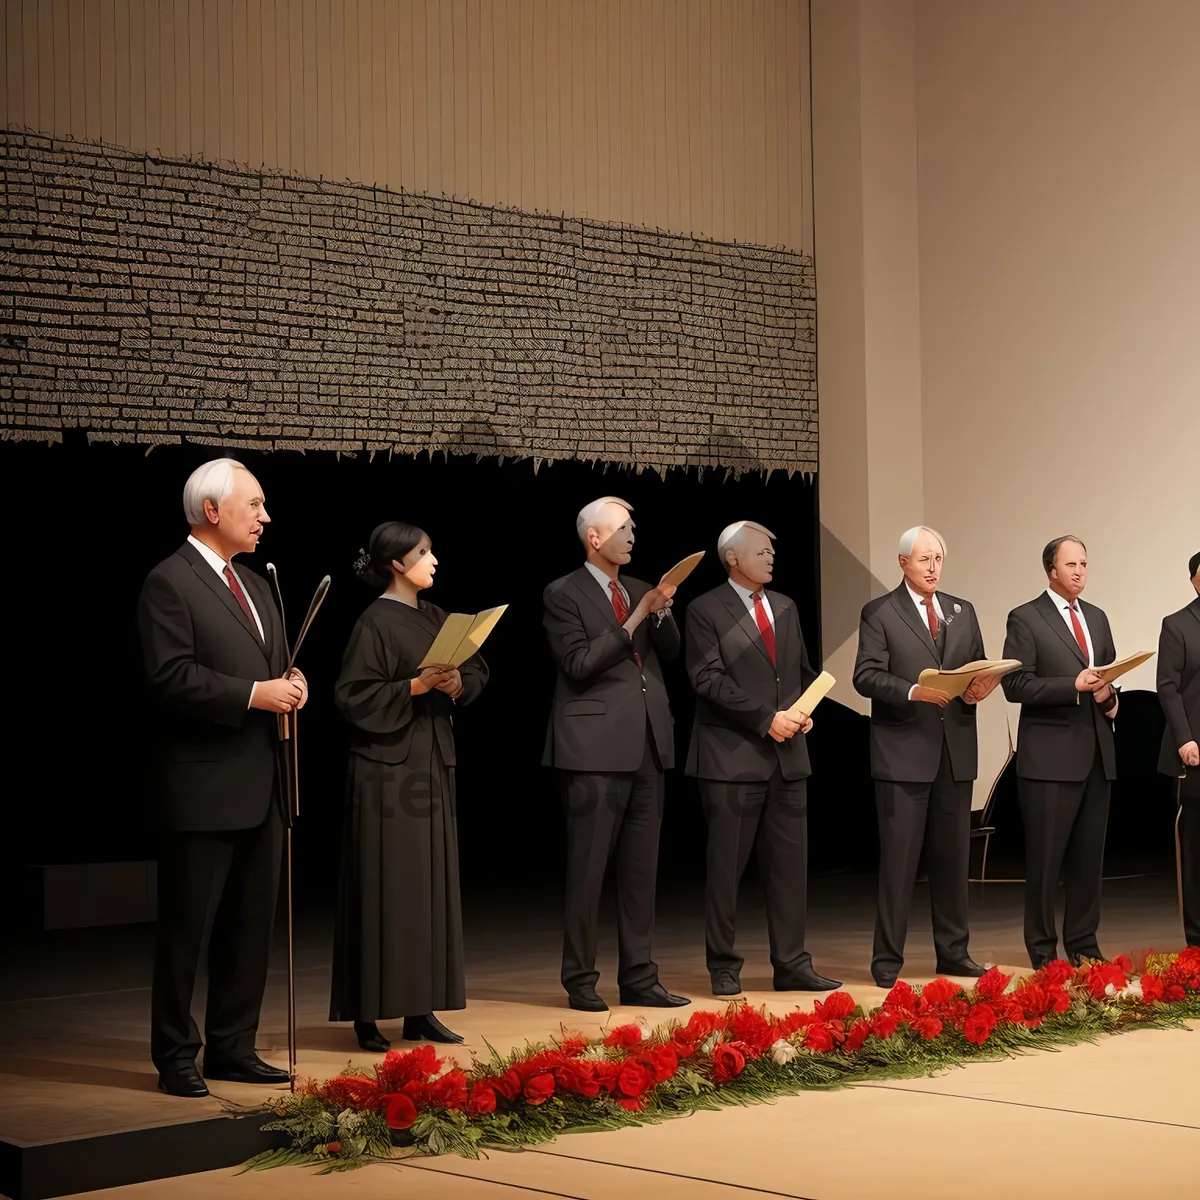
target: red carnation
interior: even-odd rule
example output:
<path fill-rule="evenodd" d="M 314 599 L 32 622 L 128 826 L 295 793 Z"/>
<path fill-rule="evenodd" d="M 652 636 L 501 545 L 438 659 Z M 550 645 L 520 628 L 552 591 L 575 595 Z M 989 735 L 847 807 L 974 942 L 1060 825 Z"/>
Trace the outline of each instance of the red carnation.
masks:
<path fill-rule="evenodd" d="M 451 1110 L 460 1110 L 466 1107 L 468 1097 L 465 1073 L 460 1069 L 454 1069 L 441 1076 L 428 1087 L 429 1102 Z"/>
<path fill-rule="evenodd" d="M 1061 986 L 1054 985 L 1047 989 L 1050 1005 L 1054 1012 L 1060 1014 L 1064 1013 L 1069 1009 L 1071 1002 L 1069 993 Z"/>
<path fill-rule="evenodd" d="M 856 1053 L 860 1049 L 872 1030 L 871 1020 L 860 1019 L 850 1029 L 842 1049 L 845 1053 L 850 1054 Z"/>
<path fill-rule="evenodd" d="M 643 1037 L 643 1032 L 641 1026 L 631 1023 L 616 1027 L 610 1031 L 604 1040 L 604 1045 L 608 1047 L 619 1047 L 628 1049 L 640 1045 Z"/>
<path fill-rule="evenodd" d="M 526 1082 L 523 1089 L 523 1094 L 528 1103 L 532 1105 L 540 1105 L 550 1098 L 555 1092 L 555 1083 L 553 1075 L 549 1073 L 544 1073 L 533 1077 Z"/>
<path fill-rule="evenodd" d="M 902 1014 L 889 1008 L 884 1008 L 875 1012 L 870 1019 L 871 1028 L 875 1035 L 882 1040 L 886 1040 L 891 1037 L 901 1023 Z"/>
<path fill-rule="evenodd" d="M 963 991 L 961 986 L 945 978 L 938 978 L 923 986 L 921 990 L 921 998 L 927 1005 L 936 1006 L 947 1003 Z"/>
<path fill-rule="evenodd" d="M 1126 977 L 1133 973 L 1133 964 L 1130 958 L 1126 954 L 1121 954 L 1112 960 L 1112 964 L 1120 969 Z"/>
<path fill-rule="evenodd" d="M 830 1031 L 826 1025 L 814 1025 L 807 1028 L 804 1044 L 806 1048 L 817 1053 L 826 1053 L 833 1049 L 834 1041 Z"/>
<path fill-rule="evenodd" d="M 1141 977 L 1141 988 L 1143 1001 L 1148 1004 L 1163 1000 L 1164 990 L 1162 979 L 1157 975 L 1146 974 Z"/>
<path fill-rule="evenodd" d="M 617 1081 L 618 1090 L 626 1097 L 640 1097 L 654 1084 L 654 1075 L 653 1070 L 642 1063 L 635 1060 L 630 1060 L 622 1065 Z"/>
<path fill-rule="evenodd" d="M 1183 986 L 1176 984 L 1170 984 L 1165 990 L 1165 998 L 1167 1002 L 1173 1003 L 1181 1001 L 1186 998 L 1186 992 Z"/>
<path fill-rule="evenodd" d="M 975 990 L 979 996 L 989 999 L 995 999 L 1003 995 L 1012 978 L 1012 974 L 1002 974 L 998 968 L 993 966 L 986 971 L 983 976 L 978 979 Z"/>
<path fill-rule="evenodd" d="M 1047 990 L 1039 984 L 1034 982 L 1025 982 L 1013 994 L 1013 998 L 1020 1004 L 1023 1014 L 1028 1019 L 1043 1017 L 1050 1007 Z"/>
<path fill-rule="evenodd" d="M 384 1097 L 386 1104 L 385 1112 L 386 1116 L 386 1122 L 390 1128 L 401 1130 L 407 1129 L 413 1124 L 417 1117 L 417 1109 L 411 1098 L 403 1093 L 393 1093 Z"/>
<path fill-rule="evenodd" d="M 928 1041 L 939 1036 L 943 1029 L 943 1023 L 937 1016 L 927 1015 L 915 1019 L 910 1022 L 912 1028 Z"/>
<path fill-rule="evenodd" d="M 510 1068 L 500 1077 L 494 1081 L 493 1085 L 496 1091 L 506 1100 L 511 1102 L 516 1100 L 521 1093 L 522 1085 L 521 1079 L 516 1070 Z"/>
<path fill-rule="evenodd" d="M 745 1055 L 736 1043 L 717 1043 L 712 1050 L 713 1074 L 713 1081 L 719 1084 L 727 1083 L 743 1071 L 745 1064 Z"/>
<path fill-rule="evenodd" d="M 743 1005 L 731 1014 L 727 1026 L 733 1040 L 745 1042 L 752 1053 L 752 1057 L 759 1057 L 777 1040 L 774 1027 L 759 1011 L 747 1005 Z"/>
<path fill-rule="evenodd" d="M 656 1084 L 664 1082 L 672 1078 L 678 1072 L 679 1058 L 673 1047 L 663 1046 L 648 1051 L 640 1057 L 640 1061 L 644 1063 L 652 1070 Z"/>
<path fill-rule="evenodd" d="M 375 1068 L 376 1077 L 382 1090 L 387 1093 L 398 1092 L 406 1083 L 426 1080 L 438 1074 L 442 1064 L 433 1047 L 427 1044 L 410 1051 L 390 1050 Z"/>
<path fill-rule="evenodd" d="M 1074 977 L 1075 969 L 1067 962 L 1057 958 L 1039 970 L 1035 976 L 1038 981 L 1049 987 L 1062 986 Z"/>
<path fill-rule="evenodd" d="M 468 1108 L 470 1112 L 478 1114 L 489 1114 L 495 1111 L 497 1104 L 497 1095 L 493 1081 L 487 1080 L 479 1080 L 471 1088 L 468 1100 Z"/>
<path fill-rule="evenodd" d="M 559 1045 L 559 1050 L 568 1057 L 575 1058 L 582 1054 L 588 1047 L 589 1043 L 585 1037 L 578 1035 L 565 1038 Z"/>
<path fill-rule="evenodd" d="M 813 1009 L 822 1021 L 837 1020 L 843 1020 L 855 1010 L 856 1003 L 850 995 L 842 990 L 833 993 L 823 1000 L 817 1001 Z"/>
<path fill-rule="evenodd" d="M 977 1045 L 983 1044 L 988 1038 L 996 1025 L 996 1016 L 992 1008 L 987 1003 L 980 1003 L 973 1006 L 964 1025 L 964 1034 L 968 1041 Z"/>
<path fill-rule="evenodd" d="M 1092 964 L 1087 970 L 1084 982 L 1090 995 L 1097 999 L 1104 999 L 1110 987 L 1115 991 L 1123 990 L 1127 980 L 1126 972 L 1114 962 L 1105 962 Z"/>
<path fill-rule="evenodd" d="M 884 1008 L 897 1008 L 912 1012 L 915 1002 L 915 994 L 911 986 L 905 981 L 901 980 L 896 983 L 888 994 L 884 1001 Z"/>

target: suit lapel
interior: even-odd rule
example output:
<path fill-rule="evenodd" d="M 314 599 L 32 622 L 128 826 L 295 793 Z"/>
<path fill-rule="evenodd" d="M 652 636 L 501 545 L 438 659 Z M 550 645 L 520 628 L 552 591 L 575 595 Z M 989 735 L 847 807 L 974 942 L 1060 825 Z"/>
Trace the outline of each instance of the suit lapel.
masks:
<path fill-rule="evenodd" d="M 1200 595 L 1186 609 L 1200 622 Z"/>
<path fill-rule="evenodd" d="M 769 664 L 770 658 L 756 621 L 738 593 L 727 583 L 724 587 L 722 601 L 732 616 L 735 626 L 755 647 Z M 778 613 L 776 612 L 776 624 L 778 630 Z M 775 611 L 773 600 L 771 608 Z"/>
<path fill-rule="evenodd" d="M 939 593 L 939 598 L 942 605 L 945 632 L 944 637 L 944 650 L 942 656 L 943 665 L 956 662 L 955 656 L 964 631 L 958 629 L 962 612 L 961 604 L 958 611 L 955 611 L 956 600 L 948 595 Z"/>
<path fill-rule="evenodd" d="M 1071 651 L 1083 666 L 1087 666 L 1085 657 L 1055 602 L 1054 603 L 1044 591 L 1037 601 L 1039 611 L 1049 626 Z M 1093 652 L 1095 649 L 1095 632 L 1093 628 Z"/>
<path fill-rule="evenodd" d="M 247 635 L 251 638 L 258 649 L 266 656 L 269 652 L 252 620 L 242 609 L 233 595 L 230 587 L 218 576 L 216 572 L 189 543 L 185 543 L 180 552 L 188 562 L 197 578 L 215 595 Z M 264 633 L 268 630 L 264 619 Z"/>
<path fill-rule="evenodd" d="M 791 622 L 786 615 L 791 602 L 788 598 L 773 592 L 766 592 L 774 620 L 774 627 L 776 646 L 776 667 L 779 663 L 787 661 L 787 652 L 789 647 Z"/>
<path fill-rule="evenodd" d="M 906 585 L 902 583 L 891 595 L 893 606 L 918 639 L 936 665 L 941 666 L 941 660 L 926 623 L 921 620 L 907 591 Z"/>
<path fill-rule="evenodd" d="M 591 603 L 613 629 L 618 628 L 615 609 L 610 601 L 606 600 L 598 582 L 584 566 L 575 571 L 569 578 L 584 601 Z M 634 605 L 632 594 L 630 592 L 631 610 Z"/>

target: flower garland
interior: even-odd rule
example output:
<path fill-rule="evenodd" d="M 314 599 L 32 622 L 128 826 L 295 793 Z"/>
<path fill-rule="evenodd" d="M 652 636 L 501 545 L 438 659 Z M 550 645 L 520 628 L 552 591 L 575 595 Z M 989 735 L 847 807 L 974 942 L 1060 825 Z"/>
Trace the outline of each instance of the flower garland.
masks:
<path fill-rule="evenodd" d="M 1019 981 L 993 967 L 969 991 L 943 977 L 919 987 L 897 982 L 880 1006 L 867 1012 L 843 991 L 816 1002 L 812 1012 L 795 1010 L 779 1018 L 744 1002 L 720 1011 L 695 1011 L 686 1023 L 620 1025 L 598 1040 L 572 1034 L 504 1056 L 495 1053 L 465 1069 L 439 1058 L 431 1045 L 389 1053 L 370 1071 L 352 1070 L 324 1081 L 303 1080 L 295 1092 L 253 1110 L 273 1116 L 262 1128 L 286 1134 L 290 1144 L 250 1159 L 245 1169 L 312 1163 L 326 1173 L 414 1155 L 457 1154 L 476 1158 L 484 1149 L 520 1149 L 567 1133 L 619 1128 L 735 1103 L 757 1102 L 801 1090 L 875 1079 L 925 1075 L 970 1061 L 1006 1057 L 1029 1049 L 1088 1040 L 1139 1026 L 1160 1028 L 1200 1017 L 1200 947 L 1178 953 L 1143 955 L 1137 969 L 1127 956 L 1074 968 L 1060 959 Z"/>

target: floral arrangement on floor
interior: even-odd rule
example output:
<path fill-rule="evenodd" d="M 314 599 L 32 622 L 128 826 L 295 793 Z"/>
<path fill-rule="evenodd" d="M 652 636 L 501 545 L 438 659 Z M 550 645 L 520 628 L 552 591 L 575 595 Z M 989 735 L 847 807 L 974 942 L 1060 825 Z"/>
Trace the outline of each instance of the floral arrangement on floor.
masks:
<path fill-rule="evenodd" d="M 262 1128 L 283 1133 L 290 1145 L 264 1152 L 245 1165 L 248 1170 L 295 1164 L 318 1165 L 324 1173 L 415 1155 L 458 1154 L 476 1158 L 484 1149 L 517 1150 L 567 1133 L 612 1129 L 729 1105 L 760 1102 L 798 1091 L 876 1079 L 923 1076 L 968 1062 L 1006 1057 L 1032 1049 L 1094 1040 L 1100 1035 L 1141 1027 L 1166 1027 L 1200 1017 L 1200 947 L 1177 953 L 1143 955 L 1137 966 L 1127 957 L 1075 967 L 1059 960 L 1020 980 L 992 968 L 969 991 L 943 977 L 919 987 L 897 982 L 880 1006 L 867 1012 L 846 992 L 833 993 L 809 1010 L 776 1016 L 743 1002 L 721 1011 L 695 1011 L 685 1023 L 619 1025 L 597 1040 L 572 1033 L 464 1068 L 438 1057 L 432 1045 L 388 1053 L 371 1071 L 352 1070 L 324 1081 L 303 1080 L 294 1092 L 253 1110 L 273 1116 Z"/>

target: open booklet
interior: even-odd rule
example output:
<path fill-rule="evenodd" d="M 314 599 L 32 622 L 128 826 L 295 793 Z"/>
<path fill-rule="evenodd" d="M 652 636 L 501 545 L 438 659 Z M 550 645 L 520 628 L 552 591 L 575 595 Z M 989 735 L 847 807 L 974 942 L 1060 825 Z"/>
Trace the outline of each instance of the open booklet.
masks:
<path fill-rule="evenodd" d="M 1106 683 L 1110 683 L 1121 676 L 1139 666 L 1155 655 L 1156 651 L 1144 651 L 1119 659 L 1108 665 L 1094 667 L 1095 670 Z"/>
<path fill-rule="evenodd" d="M 435 640 L 419 665 L 418 670 L 435 665 L 445 665 L 457 668 L 479 650 L 494 627 L 506 610 L 507 605 L 501 605 L 476 614 L 452 614 L 448 615 Z"/>
<path fill-rule="evenodd" d="M 788 709 L 787 714 L 794 719 L 801 713 L 807 716 L 811 716 L 814 708 L 832 688 L 837 680 L 827 672 L 823 671 L 814 681 Z"/>
<path fill-rule="evenodd" d="M 1021 667 L 1022 663 L 1018 660 L 978 660 L 951 670 L 927 669 L 921 672 L 918 678 L 918 686 L 931 688 L 943 692 L 952 698 L 960 697 L 967 691 L 974 679 L 983 676 L 1001 676 Z"/>
<path fill-rule="evenodd" d="M 679 587 L 695 568 L 704 556 L 705 552 L 701 551 L 690 555 L 678 563 L 665 573 L 660 582 L 661 585 Z"/>

